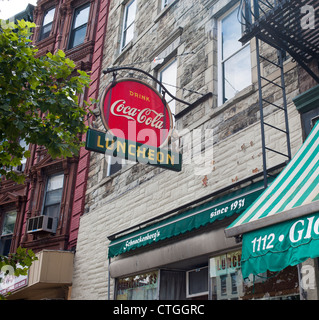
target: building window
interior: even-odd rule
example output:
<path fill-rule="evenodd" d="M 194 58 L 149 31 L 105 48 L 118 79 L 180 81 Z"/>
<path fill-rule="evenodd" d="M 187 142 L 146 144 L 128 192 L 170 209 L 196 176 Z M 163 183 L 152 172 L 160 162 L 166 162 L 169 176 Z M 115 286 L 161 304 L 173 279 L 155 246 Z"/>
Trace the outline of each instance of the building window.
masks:
<path fill-rule="evenodd" d="M 177 60 L 175 59 L 161 69 L 159 71 L 158 75 L 158 79 L 167 89 L 175 98 L 176 94 L 176 90 L 177 72 Z M 165 97 L 168 104 L 173 115 L 174 113 L 175 115 L 175 106 L 176 108 L 175 100 L 168 95 L 165 96 Z"/>
<path fill-rule="evenodd" d="M 134 33 L 135 24 L 136 10 L 136 0 L 133 0 L 128 3 L 125 7 L 124 11 L 123 28 L 122 33 L 121 50 L 123 50 L 129 42 L 133 39 Z"/>
<path fill-rule="evenodd" d="M 107 176 L 111 176 L 113 175 L 122 169 L 123 165 L 125 165 L 125 161 L 126 160 L 117 158 L 110 156 L 108 156 L 107 169 Z"/>
<path fill-rule="evenodd" d="M 10 250 L 11 243 L 15 225 L 17 213 L 14 211 L 10 212 L 8 212 L 5 214 L 0 237 L 0 255 L 6 256 L 9 254 Z"/>
<path fill-rule="evenodd" d="M 209 270 L 211 293 L 211 300 L 250 300 L 254 299 L 295 300 L 299 299 L 299 286 L 298 271 L 296 267 L 289 267 L 279 272 L 272 272 L 268 271 L 264 273 L 255 276 L 251 275 L 247 278 L 243 279 L 241 271 L 241 250 L 230 252 L 211 258 L 209 262 Z"/>
<path fill-rule="evenodd" d="M 157 300 L 158 294 L 158 284 L 159 282 L 158 271 L 154 271 L 141 274 L 118 279 L 117 282 L 116 294 L 115 295 L 116 300 Z"/>
<path fill-rule="evenodd" d="M 89 18 L 90 6 L 91 5 L 87 4 L 86 5 L 76 9 L 74 13 L 72 28 L 70 34 L 69 49 L 70 49 L 79 45 L 83 43 L 85 39 L 87 27 L 88 20 Z"/>
<path fill-rule="evenodd" d="M 162 9 L 163 9 L 168 6 L 172 1 L 173 3 L 173 0 L 162 0 Z"/>
<path fill-rule="evenodd" d="M 203 268 L 199 268 L 191 270 L 186 272 L 187 277 L 186 278 L 186 297 L 188 298 L 195 297 L 204 296 L 208 295 L 208 267 L 201 267 Z"/>
<path fill-rule="evenodd" d="M 303 126 L 305 138 L 308 136 L 315 125 L 318 120 L 319 122 L 319 107 L 316 108 L 311 110 L 304 113 L 301 113 L 301 115 Z"/>
<path fill-rule="evenodd" d="M 251 69 L 250 46 L 249 42 L 243 46 L 239 40 L 242 35 L 242 25 L 238 19 L 238 13 L 239 9 L 238 7 L 220 19 L 218 25 L 219 34 L 218 39 L 218 46 L 219 88 L 218 101 L 220 105 L 232 98 L 240 91 L 251 84 Z"/>
<path fill-rule="evenodd" d="M 57 174 L 59 175 L 54 175 L 48 178 L 45 194 L 44 199 L 43 211 L 43 215 L 45 215 L 49 216 L 53 218 L 57 218 L 59 217 L 62 194 L 63 189 L 64 175 L 62 174 Z"/>
<path fill-rule="evenodd" d="M 55 10 L 55 8 L 52 8 L 46 11 L 44 16 L 43 21 L 41 28 L 40 37 L 39 35 L 39 40 L 42 40 L 48 37 L 49 36 L 51 31 L 54 18 Z"/>

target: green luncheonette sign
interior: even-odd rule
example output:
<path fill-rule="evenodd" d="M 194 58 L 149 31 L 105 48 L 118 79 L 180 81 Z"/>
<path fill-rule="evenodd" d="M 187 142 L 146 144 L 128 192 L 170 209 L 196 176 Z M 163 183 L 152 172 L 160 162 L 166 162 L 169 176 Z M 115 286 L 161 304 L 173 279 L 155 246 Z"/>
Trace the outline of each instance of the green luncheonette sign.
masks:
<path fill-rule="evenodd" d="M 156 166 L 175 171 L 181 171 L 182 167 L 182 154 L 174 152 L 168 149 L 160 147 L 159 148 L 131 141 L 114 136 L 107 132 L 103 132 L 91 129 L 87 131 L 86 148 L 88 150 L 93 151 L 124 159 L 142 163 Z"/>

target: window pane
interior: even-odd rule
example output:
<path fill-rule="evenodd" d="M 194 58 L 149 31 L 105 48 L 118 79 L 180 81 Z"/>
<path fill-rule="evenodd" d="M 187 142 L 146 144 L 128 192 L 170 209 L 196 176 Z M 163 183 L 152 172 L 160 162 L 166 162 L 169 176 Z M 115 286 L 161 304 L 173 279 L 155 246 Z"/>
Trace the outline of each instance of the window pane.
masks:
<path fill-rule="evenodd" d="M 88 7 L 81 9 L 77 10 L 75 13 L 75 20 L 74 24 L 73 29 L 75 29 L 82 25 L 87 23 L 88 21 L 90 8 L 88 5 Z"/>
<path fill-rule="evenodd" d="M 127 8 L 126 26 L 127 27 L 131 25 L 134 21 L 135 20 L 136 6 L 136 1 L 133 1 Z"/>
<path fill-rule="evenodd" d="M 124 278 L 117 279 L 117 283 L 116 298 L 118 300 L 157 300 L 157 293 L 159 282 L 158 271 L 153 271 L 147 273 L 128 277 Z"/>
<path fill-rule="evenodd" d="M 60 207 L 60 203 L 58 204 L 46 207 L 44 209 L 43 215 L 50 216 L 48 217 L 52 217 L 54 218 L 59 216 Z"/>
<path fill-rule="evenodd" d="M 242 47 L 242 44 L 238 41 L 241 37 L 242 34 L 241 29 L 241 25 L 239 22 L 237 17 L 238 9 L 236 9 L 230 14 L 225 18 L 222 21 L 222 59 L 225 59 L 238 50 Z"/>
<path fill-rule="evenodd" d="M 87 26 L 85 24 L 83 27 L 78 29 L 74 31 L 72 42 L 73 43 L 69 46 L 72 48 L 77 46 L 83 43 L 85 38 Z"/>
<path fill-rule="evenodd" d="M 134 25 L 136 9 L 136 1 L 132 1 L 129 5 L 126 6 L 123 24 L 122 39 L 122 48 L 123 48 L 133 39 L 134 33 Z"/>
<path fill-rule="evenodd" d="M 12 236 L 8 236 L 10 237 L 5 237 L 0 240 L 0 254 L 4 256 L 8 256 L 10 252 L 10 249 L 12 240 Z"/>
<path fill-rule="evenodd" d="M 124 34 L 123 43 L 123 47 L 124 47 L 133 39 L 134 33 L 134 24 L 132 25 L 128 28 Z"/>
<path fill-rule="evenodd" d="M 55 8 L 53 8 L 49 10 L 46 14 L 44 18 L 43 23 L 42 25 L 44 26 L 52 22 L 53 22 L 55 12 Z"/>
<path fill-rule="evenodd" d="M 63 186 L 64 175 L 62 174 L 58 175 L 56 175 L 49 178 L 47 186 L 47 191 L 50 191 L 62 188 Z"/>
<path fill-rule="evenodd" d="M 45 205 L 46 206 L 54 204 L 59 203 L 61 202 L 62 194 L 62 188 L 54 191 L 47 192 L 46 196 Z"/>
<path fill-rule="evenodd" d="M 175 59 L 170 65 L 161 71 L 160 76 L 160 80 L 163 84 L 173 96 L 176 96 L 176 90 L 177 70 L 177 62 Z M 175 112 L 175 99 L 171 99 L 171 97 L 167 95 L 165 100 L 167 100 L 172 113 L 174 114 Z"/>
<path fill-rule="evenodd" d="M 17 213 L 15 212 L 8 212 L 5 217 L 1 235 L 3 236 L 4 235 L 11 234 L 14 232 L 14 228 L 16 220 Z"/>
<path fill-rule="evenodd" d="M 208 268 L 204 268 L 194 271 L 189 272 L 189 294 L 196 294 L 203 293 L 203 294 L 208 291 Z"/>
<path fill-rule="evenodd" d="M 224 102 L 230 99 L 235 96 L 238 92 L 251 84 L 251 70 L 250 51 L 250 47 L 248 46 L 242 50 L 223 64 L 224 88 Z"/>

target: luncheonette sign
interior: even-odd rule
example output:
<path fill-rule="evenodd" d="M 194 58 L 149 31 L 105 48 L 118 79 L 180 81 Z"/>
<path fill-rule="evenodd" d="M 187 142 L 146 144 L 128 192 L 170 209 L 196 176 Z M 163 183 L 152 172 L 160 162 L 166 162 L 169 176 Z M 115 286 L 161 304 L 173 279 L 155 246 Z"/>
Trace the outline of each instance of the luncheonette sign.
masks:
<path fill-rule="evenodd" d="M 89 129 L 87 133 L 86 144 L 86 149 L 92 151 L 105 154 L 123 159 L 156 166 L 175 171 L 181 171 L 182 155 L 180 154 L 164 148 L 158 148 L 116 137 L 110 134 L 109 132 L 105 133 L 97 130 Z"/>
<path fill-rule="evenodd" d="M 106 154 L 116 158 L 120 158 L 157 166 L 175 171 L 181 171 L 182 154 L 169 150 L 167 145 L 171 132 L 173 126 L 172 115 L 168 105 L 159 92 L 147 84 L 136 79 L 123 79 L 112 82 L 105 90 L 101 102 L 100 108 L 102 120 L 107 132 L 103 132 L 91 129 L 89 129 L 86 139 L 86 149 L 92 151 Z"/>
<path fill-rule="evenodd" d="M 167 104 L 158 91 L 143 82 L 136 79 L 121 79 L 109 85 L 105 91 L 102 99 L 101 112 L 103 123 L 107 130 L 112 134 L 120 138 L 125 139 L 139 143 L 146 144 L 153 147 L 159 147 L 166 144 L 171 132 L 173 124 L 171 112 Z"/>

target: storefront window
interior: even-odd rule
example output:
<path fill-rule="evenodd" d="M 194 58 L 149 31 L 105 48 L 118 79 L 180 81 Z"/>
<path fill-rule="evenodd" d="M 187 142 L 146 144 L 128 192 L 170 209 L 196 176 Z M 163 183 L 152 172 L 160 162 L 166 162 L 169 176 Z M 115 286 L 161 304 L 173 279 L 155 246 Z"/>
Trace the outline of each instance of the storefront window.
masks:
<path fill-rule="evenodd" d="M 158 271 L 155 271 L 142 274 L 118 279 L 117 283 L 116 298 L 118 300 L 157 300 L 158 294 Z"/>
<path fill-rule="evenodd" d="M 268 272 L 256 276 L 250 275 L 250 277 L 245 279 L 242 278 L 241 269 L 241 250 L 210 258 L 210 265 L 211 291 L 213 301 L 214 300 L 232 300 L 271 299 L 294 300 L 299 298 L 299 284 L 297 267 L 289 267 L 279 272 Z"/>

